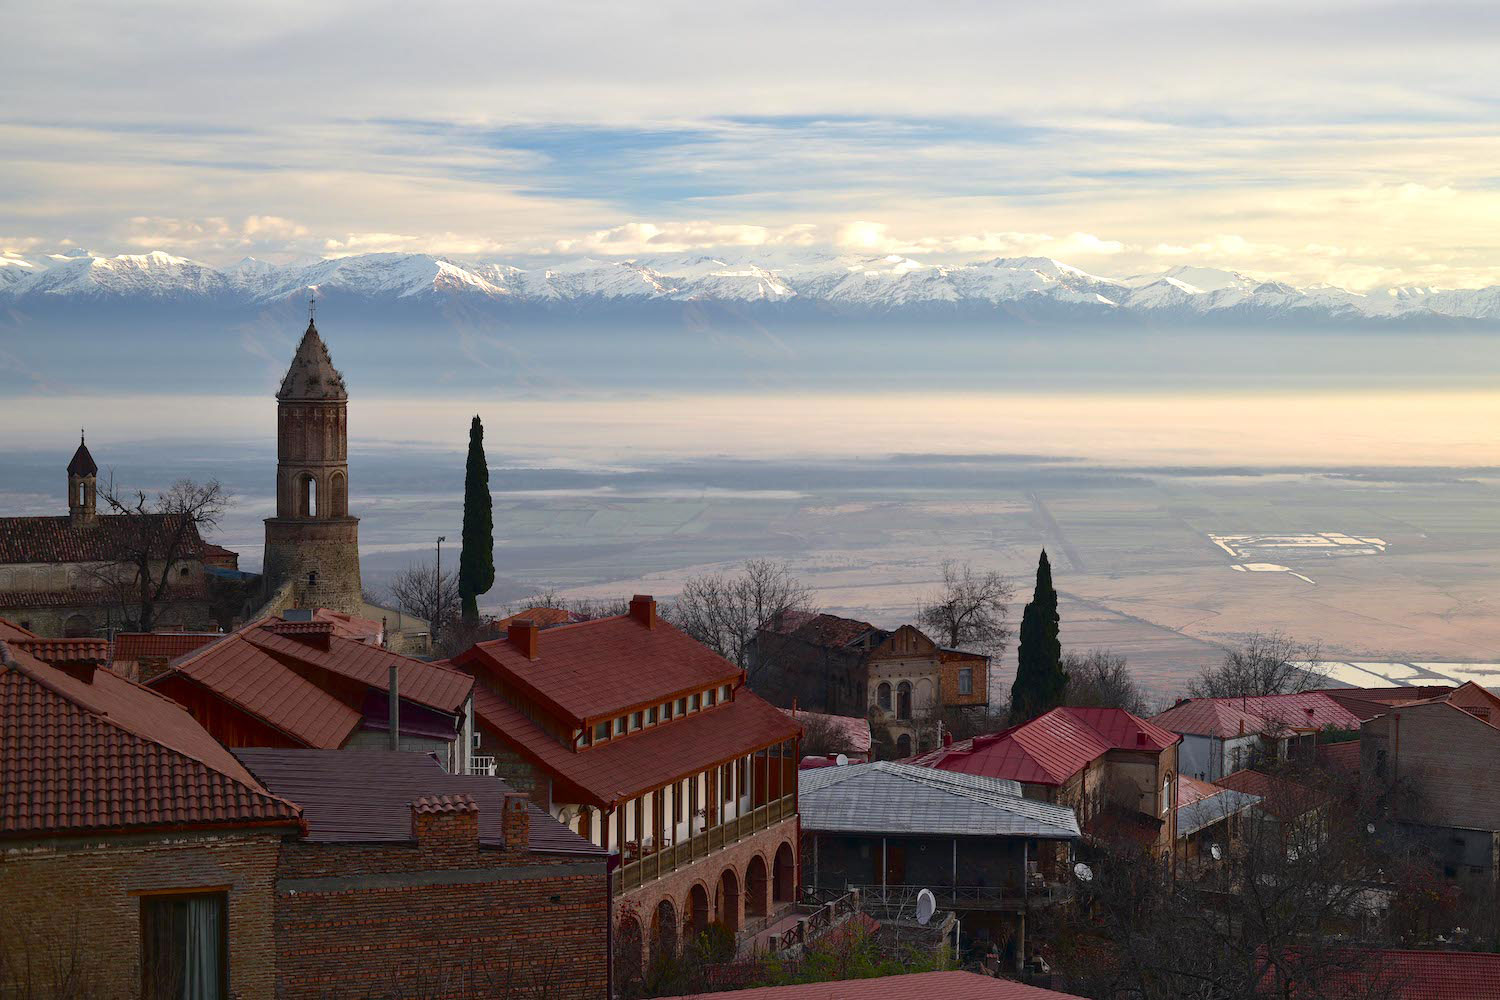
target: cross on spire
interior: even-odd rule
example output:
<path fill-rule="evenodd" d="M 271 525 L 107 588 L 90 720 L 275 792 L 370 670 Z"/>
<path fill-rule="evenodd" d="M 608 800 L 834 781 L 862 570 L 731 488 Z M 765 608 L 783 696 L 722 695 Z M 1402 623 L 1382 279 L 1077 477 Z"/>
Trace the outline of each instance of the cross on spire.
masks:
<path fill-rule="evenodd" d="M 310 295 L 308 302 L 309 306 L 309 320 L 310 324 L 314 321 L 316 301 L 315 295 Z"/>

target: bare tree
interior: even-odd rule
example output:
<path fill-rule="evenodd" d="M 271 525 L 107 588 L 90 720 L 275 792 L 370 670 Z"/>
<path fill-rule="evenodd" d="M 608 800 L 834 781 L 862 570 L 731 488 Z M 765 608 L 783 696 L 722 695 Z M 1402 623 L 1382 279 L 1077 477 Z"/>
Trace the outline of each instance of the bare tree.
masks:
<path fill-rule="evenodd" d="M 942 564 L 942 582 L 938 590 L 918 606 L 917 620 L 944 648 L 968 650 L 998 658 L 1012 632 L 1006 622 L 1007 605 L 1015 592 L 1012 584 L 996 572 L 977 574 L 969 563 L 949 560 Z"/>
<path fill-rule="evenodd" d="M 440 581 L 435 566 L 430 563 L 413 564 L 392 578 L 387 587 L 390 597 L 402 611 L 428 621 L 435 632 L 453 623 L 460 615 L 460 605 L 457 572 L 444 572 Z"/>
<path fill-rule="evenodd" d="M 1206 667 L 1189 686 L 1190 696 L 1198 698 L 1254 697 L 1302 692 L 1318 686 L 1324 677 L 1316 665 L 1321 658 L 1317 644 L 1302 644 L 1279 632 L 1252 634 L 1237 647 L 1229 649 L 1218 667 Z"/>
<path fill-rule="evenodd" d="M 687 579 L 679 596 L 666 610 L 667 617 L 691 636 L 744 669 L 750 669 L 749 649 L 756 632 L 767 621 L 791 611 L 809 610 L 811 606 L 810 591 L 793 575 L 787 563 L 760 559 L 747 561 L 738 575 L 708 574 Z"/>
<path fill-rule="evenodd" d="M 110 514 L 106 561 L 91 571 L 96 584 L 113 595 L 128 626 L 147 633 L 155 629 L 159 608 L 176 600 L 186 562 L 200 558 L 203 532 L 214 527 L 233 499 L 215 478 L 199 484 L 185 478 L 151 498 L 143 491 L 120 491 L 111 480 L 99 494 Z"/>
<path fill-rule="evenodd" d="M 803 734 L 800 743 L 800 749 L 804 756 L 831 756 L 849 749 L 845 733 L 838 723 L 830 716 L 816 713 L 807 713 L 800 716 L 797 720 L 803 727 Z"/>
<path fill-rule="evenodd" d="M 1128 668 L 1126 657 L 1107 650 L 1094 649 L 1082 654 L 1068 652 L 1063 659 L 1063 668 L 1069 677 L 1066 703 L 1073 706 L 1122 708 L 1138 715 L 1146 713 L 1145 697 Z"/>

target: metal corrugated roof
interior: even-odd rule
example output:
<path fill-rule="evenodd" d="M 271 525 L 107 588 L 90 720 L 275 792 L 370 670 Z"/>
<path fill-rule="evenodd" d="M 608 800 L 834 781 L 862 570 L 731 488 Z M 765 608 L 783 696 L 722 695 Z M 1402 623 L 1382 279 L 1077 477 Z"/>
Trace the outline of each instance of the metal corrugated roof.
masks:
<path fill-rule="evenodd" d="M 1331 726 L 1343 729 L 1359 729 L 1361 719 L 1339 702 L 1318 690 L 1295 694 L 1248 697 L 1191 699 L 1155 716 L 1151 721 L 1175 733 L 1209 736 L 1223 739 L 1274 731 L 1320 729 Z"/>
<path fill-rule="evenodd" d="M 1183 838 L 1250 808 L 1261 801 L 1258 796 L 1229 789 L 1220 789 L 1215 786 L 1215 794 L 1205 795 L 1179 806 L 1176 811 L 1177 838 Z"/>
<path fill-rule="evenodd" d="M 1070 840 L 1079 836 L 1078 822 L 1073 809 L 1022 797 L 1019 783 L 887 761 L 799 771 L 799 811 L 803 829 L 827 832 L 1039 837 Z"/>
<path fill-rule="evenodd" d="M 299 803 L 307 829 L 306 840 L 314 842 L 408 842 L 412 841 L 411 803 L 437 796 L 469 796 L 479 808 L 479 843 L 492 846 L 503 846 L 503 798 L 514 789 L 496 777 L 447 774 L 432 754 L 383 750 L 299 750 L 248 748 L 233 751 L 240 762 L 277 795 Z M 604 854 L 604 850 L 575 834 L 528 801 L 530 817 L 529 848 L 534 851 Z"/>

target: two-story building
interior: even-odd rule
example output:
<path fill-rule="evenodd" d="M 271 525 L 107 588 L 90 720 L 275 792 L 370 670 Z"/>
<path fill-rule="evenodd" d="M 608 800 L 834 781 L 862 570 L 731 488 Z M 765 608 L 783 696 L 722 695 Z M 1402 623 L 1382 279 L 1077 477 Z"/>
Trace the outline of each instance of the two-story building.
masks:
<path fill-rule="evenodd" d="M 1326 730 L 1359 731 L 1361 718 L 1325 691 L 1310 691 L 1291 694 L 1248 697 L 1185 699 L 1151 719 L 1153 723 L 1183 737 L 1179 754 L 1182 773 L 1210 783 L 1264 761 L 1314 758 L 1320 734 Z"/>
<path fill-rule="evenodd" d="M 863 621 L 831 615 L 792 611 L 778 616 L 759 628 L 753 644 L 751 676 L 754 689 L 778 704 L 838 715 L 869 717 L 886 755 L 901 758 L 936 745 L 939 715 L 944 708 L 985 707 L 988 703 L 988 658 L 978 654 L 944 649 L 912 624 L 891 631 Z"/>
<path fill-rule="evenodd" d="M 1178 761 L 1178 736 L 1121 708 L 1059 707 L 1016 727 L 955 743 L 912 759 L 909 763 L 945 770 L 1019 782 L 1025 796 L 1073 808 L 1084 831 L 1104 835 L 1125 833 L 1164 854 L 1175 841 Z"/>
<path fill-rule="evenodd" d="M 502 777 L 577 834 L 614 855 L 613 908 L 622 951 L 646 958 L 646 948 L 670 950 L 716 921 L 735 933 L 749 934 L 795 900 L 798 863 L 796 789 L 798 724 L 745 688 L 741 670 L 661 618 L 651 596 L 635 596 L 624 615 L 542 629 L 527 620 L 511 621 L 505 638 L 479 643 L 453 659 L 453 665 L 474 675 L 479 748 L 475 768 Z"/>

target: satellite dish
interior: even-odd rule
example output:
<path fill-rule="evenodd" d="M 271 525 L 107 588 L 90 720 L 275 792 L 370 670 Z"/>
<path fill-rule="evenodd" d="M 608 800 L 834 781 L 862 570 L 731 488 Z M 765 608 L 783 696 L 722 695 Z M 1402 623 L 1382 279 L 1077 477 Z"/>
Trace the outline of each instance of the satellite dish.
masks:
<path fill-rule="evenodd" d="M 916 911 L 916 918 L 918 923 L 923 926 L 927 925 L 936 911 L 936 901 L 932 892 L 924 888 L 917 894 Z"/>
<path fill-rule="evenodd" d="M 1086 883 L 1092 881 L 1094 874 L 1090 866 L 1082 862 L 1078 862 L 1074 866 L 1073 870 L 1076 878 L 1080 881 Z"/>
<path fill-rule="evenodd" d="M 1376 827 L 1374 823 L 1367 823 L 1367 833 L 1373 835 L 1376 831 Z"/>
<path fill-rule="evenodd" d="M 849 762 L 848 757 L 842 753 L 838 753 L 834 762 L 836 766 L 846 766 Z"/>
<path fill-rule="evenodd" d="M 1210 852 L 1214 860 L 1217 861 L 1222 860 L 1222 854 L 1223 856 L 1222 848 L 1216 843 L 1211 845 Z"/>

